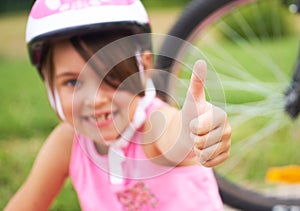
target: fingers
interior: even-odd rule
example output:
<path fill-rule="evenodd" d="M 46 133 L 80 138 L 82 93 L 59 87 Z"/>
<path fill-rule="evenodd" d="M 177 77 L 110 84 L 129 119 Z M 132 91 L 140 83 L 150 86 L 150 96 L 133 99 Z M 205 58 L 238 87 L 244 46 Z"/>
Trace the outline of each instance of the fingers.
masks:
<path fill-rule="evenodd" d="M 211 104 L 206 102 L 205 105 L 206 109 L 204 113 L 195 118 L 190 121 L 189 129 L 190 127 L 190 132 L 197 135 L 203 135 L 208 133 L 208 132 L 213 130 L 221 125 L 226 123 L 227 121 L 227 115 L 221 108 L 214 106 Z"/>
<path fill-rule="evenodd" d="M 231 128 L 227 120 L 227 116 L 225 112 L 221 109 L 212 105 L 210 109 L 200 116 L 191 121 L 190 128 L 191 133 L 190 136 L 194 143 L 194 152 L 197 157 L 199 162 L 203 165 L 207 167 L 212 167 L 219 164 L 228 158 L 231 141 Z"/>
<path fill-rule="evenodd" d="M 220 164 L 226 160 L 229 156 L 230 152 L 229 154 L 229 151 L 222 153 L 219 155 L 210 160 L 208 160 L 203 163 L 201 164 L 206 167 L 211 168 Z"/>
<path fill-rule="evenodd" d="M 191 133 L 190 136 L 194 142 L 194 146 L 200 150 L 201 150 L 216 144 L 221 141 L 222 136 L 221 138 L 224 129 L 223 127 L 219 127 L 215 129 L 206 134 L 202 135 L 196 135 Z"/>
<path fill-rule="evenodd" d="M 230 137 L 229 137 L 226 135 L 224 135 L 219 142 L 216 143 L 210 146 L 206 147 L 202 149 L 198 148 L 195 144 L 194 148 L 194 152 L 197 157 L 199 163 L 207 167 L 212 167 L 219 164 L 228 158 L 231 141 Z"/>

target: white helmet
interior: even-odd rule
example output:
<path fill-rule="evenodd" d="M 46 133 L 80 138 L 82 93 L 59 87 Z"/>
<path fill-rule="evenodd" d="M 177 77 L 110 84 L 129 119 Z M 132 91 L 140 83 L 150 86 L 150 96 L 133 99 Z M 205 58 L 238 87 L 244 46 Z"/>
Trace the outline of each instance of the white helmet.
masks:
<path fill-rule="evenodd" d="M 151 32 L 148 15 L 140 0 L 37 0 L 33 6 L 28 19 L 26 33 L 26 39 L 31 61 L 40 71 L 42 57 L 44 54 L 45 46 L 49 42 L 59 38 L 70 38 L 73 36 L 100 32 L 105 30 L 116 29 L 125 29 L 130 30 L 132 34 L 147 33 Z"/>

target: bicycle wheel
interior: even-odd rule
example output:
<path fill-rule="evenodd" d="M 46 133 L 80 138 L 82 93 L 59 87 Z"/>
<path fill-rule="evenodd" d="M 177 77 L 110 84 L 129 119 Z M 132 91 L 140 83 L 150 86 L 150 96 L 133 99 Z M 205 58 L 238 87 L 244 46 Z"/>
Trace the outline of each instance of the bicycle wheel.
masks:
<path fill-rule="evenodd" d="M 216 105 L 222 107 L 226 111 L 233 130 L 231 153 L 230 158 L 222 164 L 214 169 L 224 203 L 243 210 L 283 210 L 300 209 L 300 182 L 298 166 L 300 162 L 300 155 L 298 151 L 300 144 L 300 119 L 292 119 L 285 113 L 285 92 L 289 86 L 297 59 L 300 27 L 298 14 L 292 14 L 280 0 L 198 0 L 191 2 L 170 31 L 169 35 L 187 41 L 192 45 L 185 45 L 180 42 L 176 44 L 168 39 L 164 42 L 157 60 L 157 68 L 165 69 L 175 75 L 183 83 L 187 83 L 191 73 L 191 67 L 185 64 L 192 64 L 199 59 L 204 59 L 208 64 L 206 87 L 207 100 Z M 177 102 L 181 102 L 181 93 L 186 93 L 187 85 L 181 86 L 164 77 L 163 83 L 157 82 L 159 89 L 165 90 L 168 86 L 168 95 L 178 98 Z M 202 57 L 193 54 L 191 49 L 196 46 L 201 51 Z"/>

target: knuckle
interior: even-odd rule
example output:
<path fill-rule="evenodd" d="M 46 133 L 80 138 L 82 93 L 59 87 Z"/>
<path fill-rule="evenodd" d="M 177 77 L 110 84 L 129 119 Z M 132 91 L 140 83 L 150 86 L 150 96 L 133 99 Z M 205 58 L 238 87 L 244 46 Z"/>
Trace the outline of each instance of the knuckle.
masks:
<path fill-rule="evenodd" d="M 198 136 L 196 137 L 198 138 L 194 139 L 194 143 L 195 147 L 201 150 L 203 150 L 206 146 L 207 140 L 207 136 Z"/>
<path fill-rule="evenodd" d="M 190 128 L 191 132 L 195 134 L 196 135 L 198 135 L 205 134 L 207 130 L 206 127 L 207 129 L 207 124 L 203 123 L 205 122 L 198 119 L 195 119 L 191 121 Z"/>
<path fill-rule="evenodd" d="M 198 148 L 195 146 L 194 145 L 193 150 L 197 157 L 200 157 L 202 152 L 202 150 Z"/>
<path fill-rule="evenodd" d="M 202 162 L 203 163 L 204 163 L 208 161 L 210 157 L 207 153 L 201 153 L 200 157 L 199 158 Z"/>
<path fill-rule="evenodd" d="M 201 150 L 205 149 L 203 148 L 205 147 L 203 142 L 197 142 L 196 144 L 195 142 L 195 147 L 196 145 L 197 149 Z"/>

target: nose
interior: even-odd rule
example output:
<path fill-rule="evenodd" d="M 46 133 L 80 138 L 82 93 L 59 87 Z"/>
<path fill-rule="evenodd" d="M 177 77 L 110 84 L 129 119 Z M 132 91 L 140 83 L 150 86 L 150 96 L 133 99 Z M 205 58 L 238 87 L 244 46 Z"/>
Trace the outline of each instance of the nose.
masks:
<path fill-rule="evenodd" d="M 105 104 L 109 101 L 109 98 L 105 90 L 101 89 L 101 85 L 99 88 L 95 89 L 88 94 L 88 96 L 86 96 L 85 104 L 88 106 L 94 106 L 92 107 L 97 108 Z"/>
<path fill-rule="evenodd" d="M 99 88 L 96 93 L 95 96 L 94 100 L 94 104 L 95 108 L 102 105 L 107 103 L 108 101 L 109 103 L 109 98 L 106 92 L 99 87 Z"/>

